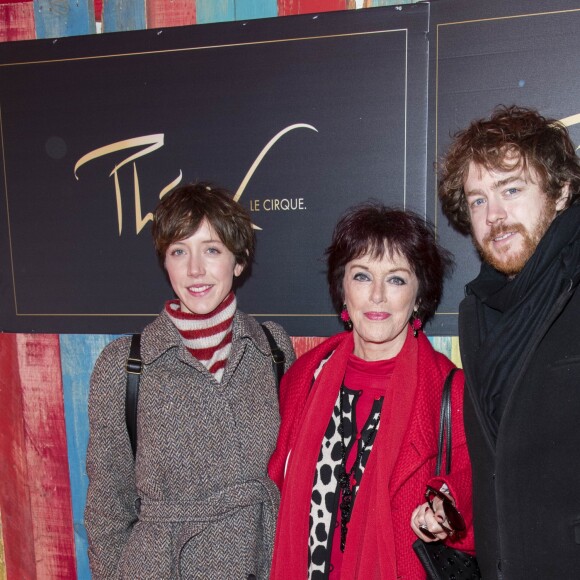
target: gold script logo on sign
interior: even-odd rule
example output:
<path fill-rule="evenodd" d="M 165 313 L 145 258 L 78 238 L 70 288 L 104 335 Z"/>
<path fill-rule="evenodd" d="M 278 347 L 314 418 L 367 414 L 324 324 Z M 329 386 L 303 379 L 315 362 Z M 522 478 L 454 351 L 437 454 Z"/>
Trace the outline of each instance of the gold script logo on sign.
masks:
<path fill-rule="evenodd" d="M 147 223 L 153 219 L 153 215 L 150 211 L 143 216 L 141 201 L 141 193 L 137 163 L 138 159 L 146 156 L 164 146 L 164 134 L 153 134 L 119 141 L 93 150 L 81 157 L 74 166 L 75 179 L 79 180 L 77 173 L 82 166 L 95 159 L 120 151 L 138 147 L 142 148 L 114 166 L 108 177 L 113 178 L 117 215 L 118 232 L 120 237 L 123 230 L 123 196 L 119 179 L 119 172 L 121 168 L 131 163 L 133 167 L 133 182 L 135 210 L 135 234 L 139 234 Z M 296 129 L 307 129 L 318 132 L 316 128 L 309 124 L 300 123 L 289 126 L 278 132 L 265 146 L 252 164 L 236 191 L 234 201 L 240 201 L 245 190 L 253 175 L 266 155 L 283 136 Z M 306 210 L 306 206 L 303 198 L 270 198 L 262 200 L 250 200 L 250 212 L 271 211 L 295 211 Z M 160 200 L 183 180 L 183 174 L 180 169 L 177 177 L 164 187 L 159 194 Z M 262 230 L 259 226 L 253 224 L 255 229 Z"/>

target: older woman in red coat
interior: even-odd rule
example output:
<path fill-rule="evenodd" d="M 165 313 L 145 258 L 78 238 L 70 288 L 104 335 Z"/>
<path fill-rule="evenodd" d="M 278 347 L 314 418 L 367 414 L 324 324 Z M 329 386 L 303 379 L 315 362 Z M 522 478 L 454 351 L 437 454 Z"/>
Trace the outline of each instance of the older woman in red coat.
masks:
<path fill-rule="evenodd" d="M 300 358 L 284 377 L 280 393 L 282 422 L 276 450 L 269 463 L 269 476 L 283 489 L 277 528 L 271 579 L 420 579 L 426 576 L 411 547 L 417 535 L 427 541 L 437 538 L 468 552 L 474 549 L 471 519 L 471 472 L 463 427 L 463 374 L 457 371 L 452 388 L 453 463 L 451 475 L 434 478 L 442 387 L 453 363 L 434 350 L 420 328 L 433 315 L 441 297 L 444 276 L 451 264 L 451 256 L 437 245 L 432 232 L 423 219 L 409 212 L 393 210 L 374 202 L 352 208 L 339 222 L 327 253 L 330 291 L 334 304 L 350 331 L 333 336 Z M 427 484 L 447 494 L 465 520 L 465 531 L 446 535 L 451 526 L 440 506 L 435 514 L 423 500 Z"/>

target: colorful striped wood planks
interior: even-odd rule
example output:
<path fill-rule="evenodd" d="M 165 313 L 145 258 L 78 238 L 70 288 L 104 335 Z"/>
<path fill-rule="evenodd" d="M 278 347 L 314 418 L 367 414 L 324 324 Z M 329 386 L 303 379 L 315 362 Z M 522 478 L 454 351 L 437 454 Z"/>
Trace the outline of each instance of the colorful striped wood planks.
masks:
<path fill-rule="evenodd" d="M 342 10 L 347 9 L 347 0 L 278 0 L 278 15 L 282 16 L 331 11 Z"/>
<path fill-rule="evenodd" d="M 17 1 L 8 3 L 0 3 L 0 42 L 10 41 L 29 40 L 35 38 L 34 7 L 32 1 L 28 2 L 22 2 Z"/>
<path fill-rule="evenodd" d="M 90 376 L 96 360 L 103 348 L 117 337 L 112 335 L 60 335 L 61 362 L 68 455 L 68 463 L 70 479 L 72 511 L 77 574 L 79 579 L 90 578 L 90 572 L 87 551 L 88 546 L 86 532 L 84 526 L 84 510 L 88 481 L 85 466 L 86 450 L 89 436 L 88 411 L 87 407 Z"/>
<path fill-rule="evenodd" d="M 0 365 L 2 378 L 0 384 L 0 407 L 4 414 L 3 421 L 6 425 L 0 438 L 2 488 L 0 499 L 5 543 L 6 569 L 8 578 L 76 578 L 73 534 L 70 481 L 68 475 L 68 463 L 58 335 L 0 334 Z"/>
<path fill-rule="evenodd" d="M 96 33 L 93 4 L 86 1 L 82 2 L 75 0 L 60 1 L 50 0 L 34 0 L 34 7 L 36 34 L 36 39 L 65 37 L 75 35 L 83 35 Z"/>
<path fill-rule="evenodd" d="M 136 30 L 141 30 L 146 28 L 146 17 L 145 0 L 103 0 L 102 19 L 102 32 L 118 32 Z"/>
<path fill-rule="evenodd" d="M 276 0 L 196 0 L 197 18 L 197 23 L 209 23 L 229 21 L 237 21 L 258 18 L 272 17 L 278 15 L 278 4 Z"/>
<path fill-rule="evenodd" d="M 146 4 L 147 28 L 160 28 L 174 26 L 188 25 L 196 23 L 196 0 L 148 0 Z"/>

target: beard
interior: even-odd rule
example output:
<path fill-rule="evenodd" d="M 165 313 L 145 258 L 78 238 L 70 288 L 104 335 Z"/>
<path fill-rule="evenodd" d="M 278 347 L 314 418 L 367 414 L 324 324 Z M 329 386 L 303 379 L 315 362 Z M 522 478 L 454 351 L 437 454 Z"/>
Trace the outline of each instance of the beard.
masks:
<path fill-rule="evenodd" d="M 491 227 L 490 231 L 484 238 L 481 245 L 473 238 L 475 245 L 483 260 L 500 272 L 510 277 L 517 275 L 534 253 L 540 241 L 556 216 L 555 200 L 547 198 L 546 203 L 539 219 L 531 231 L 530 231 L 521 223 L 507 225 L 503 224 Z M 498 251 L 493 249 L 493 239 L 510 232 L 518 232 L 522 238 L 521 249 L 516 253 L 510 251 L 510 245 Z"/>

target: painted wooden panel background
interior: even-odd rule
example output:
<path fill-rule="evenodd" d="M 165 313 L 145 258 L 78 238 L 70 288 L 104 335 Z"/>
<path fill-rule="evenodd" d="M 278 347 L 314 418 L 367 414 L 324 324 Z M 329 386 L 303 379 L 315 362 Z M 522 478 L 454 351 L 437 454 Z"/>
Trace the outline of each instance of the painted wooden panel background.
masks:
<path fill-rule="evenodd" d="M 0 334 L 0 482 L 0 580 L 90 579 L 83 516 L 87 479 L 84 463 L 88 436 L 87 401 L 90 372 L 100 351 L 114 337 L 110 335 L 60 335 Z M 410 3 L 411 0 L 80 0 L 0 0 L 0 41 L 7 42 L 21 40 L 122 31 L 289 15 Z M 457 338 L 432 338 L 437 349 L 459 362 Z M 323 339 L 295 337 L 293 341 L 298 354 L 305 352 Z"/>

